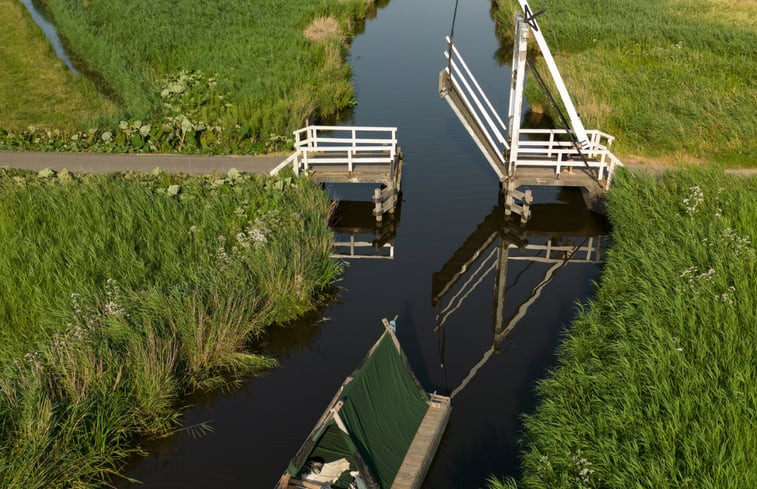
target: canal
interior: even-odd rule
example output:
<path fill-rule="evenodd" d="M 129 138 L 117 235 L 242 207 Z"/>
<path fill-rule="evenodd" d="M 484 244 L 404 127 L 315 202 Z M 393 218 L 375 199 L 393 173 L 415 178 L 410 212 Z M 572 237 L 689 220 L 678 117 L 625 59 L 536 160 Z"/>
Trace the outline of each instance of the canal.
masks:
<path fill-rule="evenodd" d="M 444 38 L 449 32 L 454 0 L 395 0 L 387 3 L 352 44 L 351 57 L 358 102 L 349 124 L 396 126 L 404 155 L 403 200 L 392 260 L 351 260 L 346 268 L 336 301 L 292 327 L 271 332 L 262 348 L 279 360 L 279 367 L 234 389 L 192 399 L 184 418 L 185 428 L 174 435 L 145 446 L 151 453 L 127 474 L 142 483 L 122 487 L 157 488 L 272 488 L 345 377 L 355 368 L 382 331 L 381 318 L 398 316 L 398 336 L 418 377 L 428 390 L 446 394 L 455 391 L 451 419 L 424 485 L 427 489 L 484 488 L 488 477 L 518 476 L 518 439 L 522 415 L 535 409 L 534 385 L 555 365 L 555 350 L 579 303 L 591 298 L 601 265 L 594 260 L 555 264 L 531 259 L 527 245 L 600 245 L 607 230 L 605 220 L 585 210 L 579 192 L 536 188 L 534 218 L 525 229 L 498 212 L 498 180 L 437 89 L 438 75 L 444 64 Z M 454 40 L 499 112 L 506 113 L 510 68 L 499 65 L 490 0 L 461 1 Z M 366 199 L 371 190 L 336 186 L 328 190 L 343 200 Z"/>

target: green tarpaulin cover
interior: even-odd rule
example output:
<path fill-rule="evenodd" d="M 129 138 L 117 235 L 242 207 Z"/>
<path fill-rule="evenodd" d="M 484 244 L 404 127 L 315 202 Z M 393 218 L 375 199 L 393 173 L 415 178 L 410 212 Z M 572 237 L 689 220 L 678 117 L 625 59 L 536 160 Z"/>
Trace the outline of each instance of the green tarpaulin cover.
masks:
<path fill-rule="evenodd" d="M 361 367 L 352 374 L 353 380 L 348 383 L 339 399 L 343 402 L 339 415 L 347 428 L 348 434 L 343 433 L 332 420 L 325 430 L 319 430 L 315 433 L 314 446 L 307 456 L 293 464 L 298 471 L 308 458 L 316 456 L 324 458 L 328 462 L 344 457 L 349 460 L 353 470 L 357 470 L 353 453 L 357 450 L 381 489 L 389 489 L 422 420 L 428 409 L 428 395 L 416 383 L 410 372 L 405 355 L 395 347 L 391 334 L 385 332 L 374 350 L 366 359 Z"/>

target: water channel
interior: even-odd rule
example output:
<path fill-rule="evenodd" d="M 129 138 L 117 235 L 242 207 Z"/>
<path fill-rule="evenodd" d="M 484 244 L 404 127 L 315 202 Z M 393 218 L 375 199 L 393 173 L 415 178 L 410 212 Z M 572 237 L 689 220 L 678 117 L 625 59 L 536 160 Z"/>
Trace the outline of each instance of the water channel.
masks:
<path fill-rule="evenodd" d="M 61 59 L 72 73 L 79 75 L 79 72 L 74 65 L 69 54 L 66 50 L 56 28 L 46 11 L 34 0 L 20 0 L 30 14 L 35 23 L 39 26 L 50 43 L 59 59 Z"/>
<path fill-rule="evenodd" d="M 351 260 L 345 271 L 338 300 L 290 329 L 273 331 L 267 338 L 263 349 L 278 358 L 281 366 L 235 390 L 192 399 L 185 416 L 185 431 L 145 446 L 151 453 L 127 474 L 142 483 L 122 487 L 157 488 L 272 488 L 345 377 L 355 368 L 382 331 L 381 318 L 398 316 L 398 336 L 418 377 L 428 390 L 455 394 L 451 419 L 424 485 L 428 489 L 472 489 L 485 487 L 488 476 L 518 475 L 518 439 L 522 414 L 534 410 L 534 386 L 555 362 L 554 353 L 561 334 L 574 316 L 577 304 L 591 297 L 600 266 L 595 260 L 554 264 L 522 258 L 534 255 L 524 245 L 598 244 L 606 230 L 604 220 L 585 210 L 579 192 L 537 188 L 534 217 L 525 228 L 505 218 L 498 209 L 498 185 L 495 175 L 437 90 L 438 74 L 443 66 L 444 37 L 449 31 L 454 0 L 393 0 L 386 5 L 355 40 L 350 51 L 358 102 L 350 124 L 396 126 L 404 154 L 403 199 L 392 260 Z M 506 113 L 509 69 L 496 61 L 499 46 L 490 14 L 491 0 L 461 1 L 455 34 L 456 42 L 499 112 Z M 362 186 L 330 188 L 343 200 L 364 199 L 372 193 Z M 192 427 L 211 425 L 210 433 Z"/>

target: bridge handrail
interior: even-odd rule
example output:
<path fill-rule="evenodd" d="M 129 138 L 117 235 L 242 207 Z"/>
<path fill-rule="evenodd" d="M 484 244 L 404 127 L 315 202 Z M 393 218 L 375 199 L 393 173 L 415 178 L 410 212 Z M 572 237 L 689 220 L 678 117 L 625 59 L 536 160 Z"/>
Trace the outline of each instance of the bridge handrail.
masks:
<path fill-rule="evenodd" d="M 451 43 L 449 36 L 446 36 L 445 39 L 448 45 L 452 47 L 453 58 L 452 63 L 455 59 L 459 59 L 460 63 L 481 97 L 484 101 L 489 111 L 484 111 L 482 107 L 480 108 L 486 117 L 488 122 L 496 132 L 499 141 L 507 146 L 506 139 L 500 132 L 499 128 L 505 133 L 507 132 L 506 125 L 502 120 L 478 82 L 454 44 Z M 498 128 L 490 118 L 489 114 L 492 114 L 500 126 Z M 445 51 L 445 57 L 449 58 L 450 55 L 448 51 Z M 471 89 L 471 93 L 475 95 L 475 94 Z"/>
<path fill-rule="evenodd" d="M 391 132 L 396 132 L 398 127 L 380 126 L 346 126 L 324 125 L 310 125 L 294 131 L 295 134 L 307 131 L 307 130 L 312 129 L 319 131 L 327 131 L 332 132 L 345 131 L 343 132 L 352 131 Z"/>
<path fill-rule="evenodd" d="M 553 167 L 557 177 L 563 167 L 584 165 L 583 159 L 578 159 L 579 155 L 571 141 L 555 139 L 555 136 L 564 135 L 573 132 L 565 129 L 521 129 L 519 138 L 515 167 Z M 605 189 L 609 189 L 615 168 L 624 164 L 609 149 L 615 138 L 611 135 L 599 130 L 592 129 L 586 131 L 589 141 L 588 148 L 582 150 L 580 154 L 587 158 L 585 165 L 598 169 L 597 180 L 603 180 L 607 174 Z M 548 140 L 529 139 L 519 139 L 528 135 L 550 135 Z M 521 160 L 521 156 L 529 157 L 533 155 L 544 155 L 544 159 L 531 159 Z"/>
<path fill-rule="evenodd" d="M 504 164 L 504 151 L 510 148 L 502 132 L 506 132 L 506 127 L 499 117 L 475 78 L 453 44 L 452 48 L 454 54 L 449 64 L 452 71 L 445 67 L 444 71 L 448 74 L 456 92 L 467 108 L 469 113 L 474 119 L 478 127 L 484 135 L 491 147 L 495 149 L 499 160 Z M 461 71 L 456 60 L 459 60 L 465 71 Z M 449 51 L 444 51 L 445 58 L 450 59 Z M 488 109 L 484 107 L 479 96 L 484 99 Z M 499 128 L 492 118 L 492 114 L 499 124 Z M 481 116 L 486 120 L 486 125 L 481 120 Z M 471 88 L 471 82 L 476 89 Z M 499 144 L 495 143 L 495 137 Z M 474 101 L 472 105 L 470 98 Z M 458 80 L 463 84 L 461 86 Z"/>
<path fill-rule="evenodd" d="M 396 137 L 397 127 L 350 126 L 325 126 L 311 125 L 304 128 L 294 131 L 295 139 L 295 148 L 298 149 L 305 146 L 311 146 L 316 145 L 320 142 L 326 143 L 335 142 L 350 142 L 354 145 L 362 144 L 362 141 L 371 142 L 382 142 L 396 147 L 397 141 Z M 384 138 L 376 137 L 364 138 L 359 137 L 359 133 L 367 133 L 390 133 L 391 137 Z M 351 137 L 339 137 L 319 136 L 319 132 L 326 132 L 335 133 L 344 132 L 351 133 Z"/>
<path fill-rule="evenodd" d="M 385 146 L 381 145 L 369 146 L 351 145 L 341 146 L 328 146 L 320 145 L 318 146 L 305 147 L 299 148 L 303 151 L 306 151 L 310 153 L 329 153 L 350 151 L 361 152 L 374 152 L 372 153 L 381 152 L 383 153 L 388 152 L 390 155 L 393 151 L 393 146 Z"/>
<path fill-rule="evenodd" d="M 295 174 L 299 174 L 301 164 L 307 170 L 311 164 L 345 164 L 351 173 L 354 163 L 393 164 L 397 158 L 397 127 L 360 126 L 309 125 L 293 132 L 295 139 L 295 153 L 285 161 L 292 161 Z M 350 133 L 351 137 L 334 137 L 333 133 Z M 360 133 L 371 133 L 369 137 L 360 137 Z M 377 137 L 376 133 L 387 133 L 386 137 Z M 329 157 L 328 154 L 340 154 L 340 157 Z M 324 132 L 332 133 L 328 135 L 318 134 Z M 277 167 L 276 172 L 281 168 Z"/>
<path fill-rule="evenodd" d="M 600 130 L 592 129 L 590 130 L 586 130 L 587 136 L 589 136 L 589 146 L 606 146 L 608 149 L 614 141 L 615 137 Z M 526 135 L 537 135 L 550 134 L 550 141 L 552 141 L 556 135 L 576 134 L 573 130 L 557 129 L 522 129 L 519 131 L 521 136 Z M 519 144 L 526 143 L 531 140 L 524 140 L 519 138 Z"/>
<path fill-rule="evenodd" d="M 300 146 L 306 146 L 307 143 L 324 143 L 328 145 L 330 144 L 345 143 L 352 143 L 352 146 L 358 146 L 368 144 L 375 144 L 382 145 L 386 147 L 397 145 L 397 139 L 362 138 L 358 139 L 348 138 L 334 138 L 318 137 L 316 138 L 311 138 L 305 139 L 300 142 Z M 314 144 L 310 144 L 311 147 Z"/>

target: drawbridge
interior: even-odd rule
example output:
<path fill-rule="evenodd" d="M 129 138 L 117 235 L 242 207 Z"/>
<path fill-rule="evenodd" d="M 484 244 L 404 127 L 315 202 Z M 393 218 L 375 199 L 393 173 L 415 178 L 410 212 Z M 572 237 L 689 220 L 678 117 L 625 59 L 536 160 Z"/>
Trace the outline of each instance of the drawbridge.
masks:
<path fill-rule="evenodd" d="M 516 191 L 521 186 L 565 186 L 582 188 L 587 203 L 591 205 L 610 187 L 614 170 L 623 163 L 610 151 L 615 137 L 596 129 L 585 129 L 572 101 L 536 19 L 544 10 L 533 13 L 526 0 L 519 0 L 524 12 L 515 16 L 515 38 L 511 68 L 512 72 L 508 112 L 505 122 L 494 108 L 459 51 L 453 42 L 454 26 L 450 35 L 446 39 L 447 49 L 444 53 L 448 63 L 439 76 L 439 93 L 448 103 L 476 144 L 496 175 L 511 205 L 506 208 L 521 215 L 524 221 L 530 217 L 530 203 L 524 192 Z M 558 129 L 531 129 L 521 127 L 524 88 L 527 68 L 544 91 L 564 128 Z M 527 50 L 529 37 L 533 37 L 542 55 L 562 104 L 562 109 L 528 56 Z"/>

